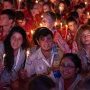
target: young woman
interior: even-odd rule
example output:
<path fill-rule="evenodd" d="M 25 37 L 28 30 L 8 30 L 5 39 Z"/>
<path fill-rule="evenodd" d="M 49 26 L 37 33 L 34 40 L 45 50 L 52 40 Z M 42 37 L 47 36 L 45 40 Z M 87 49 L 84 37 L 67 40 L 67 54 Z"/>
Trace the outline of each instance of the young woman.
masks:
<path fill-rule="evenodd" d="M 84 71 L 89 71 L 90 69 L 90 26 L 89 25 L 85 25 L 83 26 L 78 30 L 76 38 L 77 43 L 79 51 L 78 49 L 78 55 L 81 59 L 82 67 Z"/>
<path fill-rule="evenodd" d="M 81 62 L 79 58 L 76 54 L 68 53 L 66 54 L 65 54 L 61 60 L 60 66 L 60 70 L 63 78 L 63 80 L 61 84 L 64 88 L 64 90 L 77 90 L 74 88 L 78 87 L 78 83 L 80 83 L 81 77 L 80 73 L 81 71 Z"/>
<path fill-rule="evenodd" d="M 1 84 L 2 82 L 4 86 L 5 83 L 5 86 L 10 84 L 11 81 L 16 79 L 19 71 L 24 67 L 24 65 L 26 57 L 26 49 L 27 49 L 29 44 L 28 43 L 25 31 L 20 27 L 19 26 L 15 26 L 15 28 L 14 26 L 8 35 L 4 42 L 4 54 L 5 52 L 4 56 L 5 54 L 4 59 L 4 69 L 1 74 L 0 77 Z"/>

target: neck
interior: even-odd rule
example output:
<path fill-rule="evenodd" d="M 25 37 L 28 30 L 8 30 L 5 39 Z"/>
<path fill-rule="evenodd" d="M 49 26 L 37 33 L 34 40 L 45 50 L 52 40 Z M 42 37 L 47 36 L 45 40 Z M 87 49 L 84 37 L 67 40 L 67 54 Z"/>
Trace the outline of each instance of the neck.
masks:
<path fill-rule="evenodd" d="M 15 57 L 18 53 L 19 49 L 15 49 L 17 50 L 14 50 L 14 55 Z"/>
<path fill-rule="evenodd" d="M 64 80 L 64 84 L 65 82 L 64 86 L 66 89 L 70 87 L 75 80 L 76 79 L 76 75 L 75 77 L 67 79 Z"/>
<path fill-rule="evenodd" d="M 50 58 L 51 52 L 51 50 L 45 50 L 41 49 L 42 52 L 46 59 Z"/>

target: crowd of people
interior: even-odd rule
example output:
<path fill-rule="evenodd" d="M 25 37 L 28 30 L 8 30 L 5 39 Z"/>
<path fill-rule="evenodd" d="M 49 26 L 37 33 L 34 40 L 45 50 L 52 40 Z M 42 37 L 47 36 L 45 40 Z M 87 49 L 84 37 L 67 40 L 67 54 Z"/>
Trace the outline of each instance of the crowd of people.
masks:
<path fill-rule="evenodd" d="M 12 0 L 2 0 L 2 2 L 0 2 L 0 90 L 89 90 L 90 88 L 90 45 L 90 1 L 88 0 L 35 0 L 22 0 L 18 1 Z"/>

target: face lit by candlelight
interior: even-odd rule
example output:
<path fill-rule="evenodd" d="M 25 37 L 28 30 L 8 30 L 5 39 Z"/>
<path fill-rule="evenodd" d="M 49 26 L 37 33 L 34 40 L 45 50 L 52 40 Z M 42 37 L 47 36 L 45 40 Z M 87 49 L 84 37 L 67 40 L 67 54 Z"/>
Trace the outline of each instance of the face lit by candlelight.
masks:
<path fill-rule="evenodd" d="M 69 30 L 73 31 L 77 31 L 77 24 L 73 21 L 71 22 L 69 22 L 68 25 Z"/>
<path fill-rule="evenodd" d="M 48 51 L 46 50 L 51 50 L 52 46 L 53 40 L 51 35 L 48 35 L 39 39 L 38 43 L 42 49 Z"/>
<path fill-rule="evenodd" d="M 64 3 L 60 3 L 59 5 L 59 9 L 60 11 L 64 11 L 65 7 Z"/>
<path fill-rule="evenodd" d="M 49 28 L 50 29 L 54 26 L 54 22 L 52 18 L 48 15 L 44 15 L 42 19 L 42 26 L 45 27 Z"/>
<path fill-rule="evenodd" d="M 90 30 L 84 30 L 86 31 L 82 32 L 81 37 L 81 42 L 85 45 L 90 45 Z"/>
<path fill-rule="evenodd" d="M 11 37 L 10 43 L 11 41 L 11 47 L 15 50 L 19 49 L 21 46 L 23 42 L 23 38 L 21 34 L 17 32 L 15 32 Z"/>
<path fill-rule="evenodd" d="M 8 1 L 4 1 L 3 4 L 3 9 L 13 9 L 13 5 Z"/>

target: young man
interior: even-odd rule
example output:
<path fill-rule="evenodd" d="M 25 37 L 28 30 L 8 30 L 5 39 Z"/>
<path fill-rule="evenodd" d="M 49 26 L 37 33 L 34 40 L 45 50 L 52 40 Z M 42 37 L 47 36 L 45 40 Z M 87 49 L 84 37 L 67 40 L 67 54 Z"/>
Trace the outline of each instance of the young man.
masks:
<path fill-rule="evenodd" d="M 54 41 L 58 44 L 59 48 L 65 53 L 70 52 L 69 46 L 68 45 L 61 36 L 59 32 L 55 27 L 55 23 L 56 19 L 55 13 L 49 11 L 44 13 L 43 12 L 42 25 L 44 27 L 50 28 L 48 29 L 53 33 L 54 37 Z"/>
<path fill-rule="evenodd" d="M 4 40 L 13 26 L 15 25 L 15 12 L 13 10 L 7 9 L 5 10 L 3 10 L 0 15 L 0 25 L 3 29 L 3 36 L 2 34 L 3 40 Z"/>
<path fill-rule="evenodd" d="M 52 32 L 47 28 L 44 27 L 36 29 L 39 30 L 37 34 L 38 34 L 36 39 L 37 39 L 38 44 L 40 47 L 36 52 L 32 54 L 26 62 L 25 68 L 27 71 L 28 77 L 33 76 L 31 75 L 35 74 L 39 75 L 37 74 L 42 74 L 49 75 L 51 73 L 51 69 L 54 67 L 55 70 L 58 66 L 60 61 L 60 57 L 61 58 L 63 54 L 60 50 L 60 49 L 57 48 L 53 41 L 53 36 Z"/>

